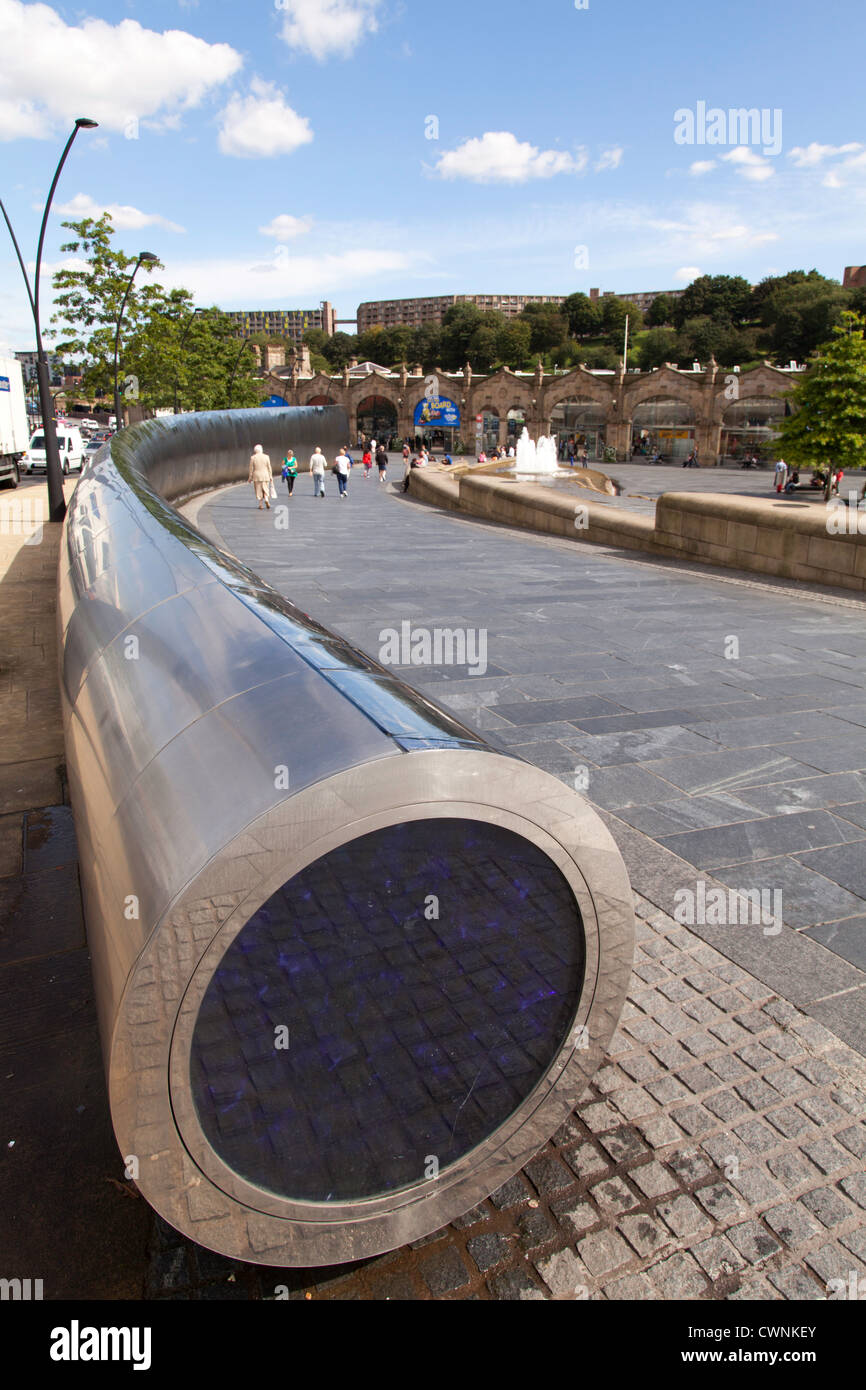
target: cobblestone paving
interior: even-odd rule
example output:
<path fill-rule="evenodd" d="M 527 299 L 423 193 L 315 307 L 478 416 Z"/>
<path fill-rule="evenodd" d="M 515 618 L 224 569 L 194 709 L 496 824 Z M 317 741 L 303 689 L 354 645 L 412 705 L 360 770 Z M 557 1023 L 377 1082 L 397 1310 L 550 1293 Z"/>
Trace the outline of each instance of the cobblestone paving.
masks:
<path fill-rule="evenodd" d="M 411 1246 L 372 1261 L 323 1270 L 263 1269 L 227 1261 L 184 1240 L 160 1220 L 154 1231 L 146 1294 L 148 1298 L 249 1299 L 714 1300 L 825 1300 L 839 1279 L 845 1289 L 866 1276 L 866 1069 L 857 1053 L 645 900 L 637 898 L 638 927 L 635 969 L 628 1001 L 608 1058 L 574 1115 L 524 1170 L 466 1216 Z"/>

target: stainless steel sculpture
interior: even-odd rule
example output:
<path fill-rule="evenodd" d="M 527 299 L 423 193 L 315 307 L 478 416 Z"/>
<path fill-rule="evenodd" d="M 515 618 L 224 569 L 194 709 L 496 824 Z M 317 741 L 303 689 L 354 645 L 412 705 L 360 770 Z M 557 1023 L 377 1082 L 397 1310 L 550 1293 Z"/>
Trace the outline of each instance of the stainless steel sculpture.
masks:
<path fill-rule="evenodd" d="M 202 414 L 149 422 L 123 431 L 84 473 L 68 510 L 60 561 L 61 682 L 70 785 L 79 841 L 82 882 L 114 1126 L 128 1170 L 149 1202 L 175 1227 L 223 1254 L 265 1264 L 309 1266 L 367 1257 L 430 1233 L 473 1206 L 531 1158 L 572 1110 L 607 1047 L 623 1003 L 632 958 L 633 916 L 628 877 L 611 835 L 585 801 L 554 777 L 499 752 L 283 599 L 233 557 L 215 547 L 173 509 L 172 500 L 244 477 L 253 443 L 276 452 L 290 441 L 304 467 L 315 443 L 331 453 L 347 436 L 342 409 Z"/>

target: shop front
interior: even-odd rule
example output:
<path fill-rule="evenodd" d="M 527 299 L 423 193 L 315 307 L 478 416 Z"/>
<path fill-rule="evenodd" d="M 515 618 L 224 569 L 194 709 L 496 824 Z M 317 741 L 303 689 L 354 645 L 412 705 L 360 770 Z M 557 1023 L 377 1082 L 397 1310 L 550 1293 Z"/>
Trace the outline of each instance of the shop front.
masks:
<path fill-rule="evenodd" d="M 551 433 L 556 440 L 559 460 L 568 464 L 571 457 L 580 460 L 585 449 L 588 464 L 603 460 L 606 437 L 606 407 L 594 401 L 575 399 L 560 402 L 551 412 Z"/>
<path fill-rule="evenodd" d="M 650 459 L 657 453 L 665 462 L 679 463 L 685 460 L 695 447 L 696 433 L 696 414 L 693 408 L 672 398 L 644 402 L 635 409 L 632 420 L 632 457 Z"/>
<path fill-rule="evenodd" d="M 453 453 L 460 436 L 461 419 L 459 406 L 451 399 L 432 394 L 419 401 L 415 408 L 413 421 L 416 443 L 423 444 L 429 449 L 441 449 L 448 453 Z"/>
<path fill-rule="evenodd" d="M 779 424 L 790 408 L 784 400 L 769 397 L 755 398 L 735 402 L 726 409 L 723 417 L 720 452 L 722 461 L 726 463 L 740 463 L 753 456 L 763 460 L 773 453 L 773 444 L 779 437 Z"/>

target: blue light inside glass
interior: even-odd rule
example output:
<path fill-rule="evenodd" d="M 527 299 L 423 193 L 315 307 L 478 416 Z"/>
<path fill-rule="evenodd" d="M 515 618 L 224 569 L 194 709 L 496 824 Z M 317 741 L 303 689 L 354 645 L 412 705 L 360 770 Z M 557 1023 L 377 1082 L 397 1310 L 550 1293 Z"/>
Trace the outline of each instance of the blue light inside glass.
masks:
<path fill-rule="evenodd" d="M 191 1090 L 200 1124 L 213 1149 L 232 1170 L 251 1183 L 288 1198 L 318 1202 L 360 1200 L 423 1182 L 475 1148 L 500 1127 L 534 1089 L 564 1044 L 578 1008 L 584 975 L 584 937 L 578 906 L 562 873 L 542 851 L 507 829 L 462 819 L 435 819 L 394 826 L 366 835 L 326 855 L 287 883 L 246 923 L 223 958 L 206 991 L 195 1026 L 190 1058 Z"/>

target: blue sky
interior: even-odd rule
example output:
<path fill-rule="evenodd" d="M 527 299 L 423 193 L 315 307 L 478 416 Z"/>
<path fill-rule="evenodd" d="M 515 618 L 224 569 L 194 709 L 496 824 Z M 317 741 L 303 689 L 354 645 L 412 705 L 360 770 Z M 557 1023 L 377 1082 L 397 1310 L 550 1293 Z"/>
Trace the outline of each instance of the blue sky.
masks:
<path fill-rule="evenodd" d="M 34 256 L 42 204 L 59 152 L 76 115 L 95 116 L 101 129 L 80 133 L 58 189 L 45 252 L 49 269 L 61 263 L 62 218 L 114 208 L 118 243 L 130 253 L 153 250 L 165 264 L 161 280 L 190 287 L 199 303 L 232 308 L 312 307 L 327 297 L 349 319 L 362 299 L 445 293 L 566 293 L 595 286 L 620 292 L 679 287 L 699 273 L 737 273 L 751 280 L 803 266 L 840 278 L 845 264 L 866 262 L 866 125 L 861 85 L 841 56 L 864 48 L 863 0 L 839 0 L 826 12 L 803 0 L 699 6 L 692 0 L 591 0 L 580 10 L 573 1 L 444 0 L 432 7 L 419 0 L 90 0 L 75 6 L 0 0 L 0 190 L 28 260 Z M 0 350 L 33 346 L 26 299 L 5 229 L 0 225 Z M 702 102 L 716 143 L 677 143 Z M 730 110 L 766 111 L 764 136 L 729 120 Z"/>

